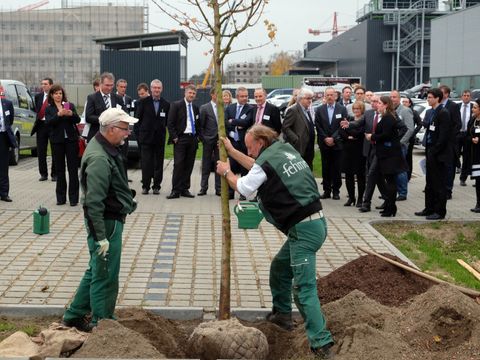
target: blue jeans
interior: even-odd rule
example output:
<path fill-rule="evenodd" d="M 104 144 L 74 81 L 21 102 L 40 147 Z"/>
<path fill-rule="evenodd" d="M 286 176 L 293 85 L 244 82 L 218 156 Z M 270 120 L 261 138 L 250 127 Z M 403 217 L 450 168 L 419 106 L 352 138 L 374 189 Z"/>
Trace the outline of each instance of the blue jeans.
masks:
<path fill-rule="evenodd" d="M 398 196 L 402 196 L 407 197 L 408 191 L 408 172 L 405 171 L 397 174 L 396 179 Z M 408 146 L 402 144 L 401 146 L 402 150 L 402 154 L 405 160 L 408 150 Z"/>

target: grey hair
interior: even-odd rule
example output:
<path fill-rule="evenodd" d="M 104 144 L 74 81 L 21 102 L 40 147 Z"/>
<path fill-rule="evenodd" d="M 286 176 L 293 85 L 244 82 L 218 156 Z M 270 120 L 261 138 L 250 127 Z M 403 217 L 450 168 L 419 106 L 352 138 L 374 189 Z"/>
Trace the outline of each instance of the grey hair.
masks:
<path fill-rule="evenodd" d="M 297 101 L 299 101 L 305 97 L 308 96 L 313 97 L 314 94 L 313 91 L 307 88 L 301 88 L 297 95 Z"/>
<path fill-rule="evenodd" d="M 150 86 L 150 87 L 154 85 L 152 84 L 158 84 L 162 86 L 163 88 L 163 84 L 159 79 L 155 79 L 151 81 Z"/>

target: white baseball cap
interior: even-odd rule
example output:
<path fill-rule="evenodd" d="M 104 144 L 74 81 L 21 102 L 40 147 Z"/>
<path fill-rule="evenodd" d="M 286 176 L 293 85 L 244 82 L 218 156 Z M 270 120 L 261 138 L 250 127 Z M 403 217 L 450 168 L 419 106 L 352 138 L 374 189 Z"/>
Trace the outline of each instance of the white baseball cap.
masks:
<path fill-rule="evenodd" d="M 106 126 L 120 122 L 125 122 L 130 124 L 134 124 L 138 122 L 138 119 L 131 116 L 121 109 L 117 108 L 109 108 L 102 113 L 99 117 L 99 122 L 101 126 Z"/>

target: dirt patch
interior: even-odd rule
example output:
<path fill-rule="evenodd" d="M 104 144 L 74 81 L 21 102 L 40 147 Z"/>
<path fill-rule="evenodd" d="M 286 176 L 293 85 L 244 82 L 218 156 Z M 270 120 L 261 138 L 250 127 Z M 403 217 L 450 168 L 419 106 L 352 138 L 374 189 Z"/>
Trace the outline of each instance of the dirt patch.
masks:
<path fill-rule="evenodd" d="M 414 296 L 424 292 L 433 285 L 433 283 L 387 262 L 373 255 L 367 255 L 359 258 L 348 263 L 326 276 L 321 278 L 317 282 L 317 286 L 320 300 L 323 305 L 342 298 L 355 289 L 359 290 L 365 294 L 370 298 L 375 300 L 381 304 L 389 306 L 397 306 L 405 302 Z M 388 254 L 381 254 L 407 265 L 399 259 Z"/>

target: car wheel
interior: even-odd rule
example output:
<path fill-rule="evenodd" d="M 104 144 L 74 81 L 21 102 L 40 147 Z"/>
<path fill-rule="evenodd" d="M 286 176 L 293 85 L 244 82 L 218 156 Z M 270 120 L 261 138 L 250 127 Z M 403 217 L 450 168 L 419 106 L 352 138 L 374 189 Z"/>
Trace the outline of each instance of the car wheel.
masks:
<path fill-rule="evenodd" d="M 13 165 L 18 165 L 20 154 L 20 139 L 17 135 L 17 144 L 18 146 L 10 150 L 10 152 L 9 165 L 15 166 Z"/>

